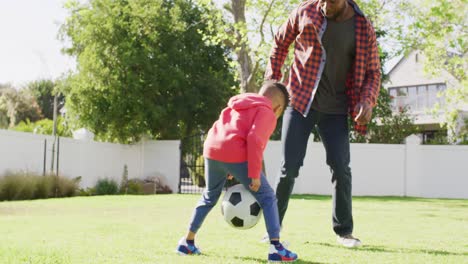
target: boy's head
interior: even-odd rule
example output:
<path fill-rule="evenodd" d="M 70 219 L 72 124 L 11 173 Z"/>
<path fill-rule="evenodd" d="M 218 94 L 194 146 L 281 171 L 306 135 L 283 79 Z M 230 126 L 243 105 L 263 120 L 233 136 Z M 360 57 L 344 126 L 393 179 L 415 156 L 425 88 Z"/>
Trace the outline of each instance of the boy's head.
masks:
<path fill-rule="evenodd" d="M 271 81 L 266 81 L 260 89 L 259 94 L 268 98 L 272 101 L 272 107 L 275 114 L 277 118 L 281 116 L 284 110 L 289 103 L 289 94 L 286 88 L 282 83 Z"/>

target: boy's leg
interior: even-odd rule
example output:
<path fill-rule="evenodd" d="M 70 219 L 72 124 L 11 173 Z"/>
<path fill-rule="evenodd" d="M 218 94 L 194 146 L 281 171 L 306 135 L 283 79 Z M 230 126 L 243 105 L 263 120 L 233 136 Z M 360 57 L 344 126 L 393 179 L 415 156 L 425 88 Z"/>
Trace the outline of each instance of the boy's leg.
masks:
<path fill-rule="evenodd" d="M 228 170 L 244 187 L 252 193 L 262 208 L 265 222 L 269 236 L 274 239 L 279 238 L 279 234 L 280 228 L 278 211 L 277 204 L 277 200 L 274 191 L 269 184 L 263 172 L 261 174 L 261 184 L 257 192 L 250 191 L 249 184 L 251 183 L 251 179 L 247 177 L 248 173 L 248 168 L 247 161 L 243 163 L 232 163 L 227 165 Z"/>
<path fill-rule="evenodd" d="M 279 219 L 276 196 L 273 190 L 269 184 L 263 172 L 261 174 L 261 185 L 257 192 L 250 191 L 249 185 L 251 180 L 248 176 L 247 162 L 243 163 L 229 164 L 228 167 L 231 174 L 238 179 L 240 183 L 252 193 L 262 208 L 265 222 L 270 239 L 270 248 L 268 256 L 268 261 L 279 262 L 293 262 L 298 258 L 297 254 L 283 247 L 279 240 L 280 236 L 279 237 L 280 228 Z"/>
<path fill-rule="evenodd" d="M 196 233 L 202 224 L 204 220 L 210 211 L 216 204 L 220 196 L 224 186 L 226 179 L 226 175 L 227 173 L 224 167 L 222 166 L 224 163 L 209 159 L 205 159 L 205 173 L 206 187 L 194 211 L 190 225 L 189 231 Z"/>

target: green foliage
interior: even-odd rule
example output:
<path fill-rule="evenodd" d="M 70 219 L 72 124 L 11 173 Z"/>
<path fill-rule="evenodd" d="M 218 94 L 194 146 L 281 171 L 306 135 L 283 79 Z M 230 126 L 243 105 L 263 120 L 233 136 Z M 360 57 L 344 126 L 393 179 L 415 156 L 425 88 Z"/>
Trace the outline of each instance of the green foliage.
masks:
<path fill-rule="evenodd" d="M 231 48 L 232 56 L 236 60 L 232 62 L 232 66 L 238 69 L 236 78 L 241 84 L 241 92 L 256 92 L 263 81 L 263 76 L 275 31 L 287 18 L 289 13 L 301 2 L 297 0 L 277 1 L 256 0 L 240 1 L 232 0 L 227 2 L 222 6 L 211 0 L 200 0 L 198 2 L 203 11 L 203 15 L 208 24 L 208 33 L 205 33 L 205 40 L 214 44 L 222 44 Z M 289 65 L 290 57 L 285 65 Z"/>
<path fill-rule="evenodd" d="M 30 120 L 32 122 L 39 120 L 43 117 L 40 109 L 34 97 L 29 91 L 25 90 L 21 90 L 19 91 L 12 87 L 8 85 L 0 87 L 0 128 L 4 128 L 13 127 L 17 124 L 22 121 Z"/>
<path fill-rule="evenodd" d="M 71 45 L 66 52 L 77 57 L 77 74 L 70 76 L 63 86 L 63 91 L 67 98 L 67 115 L 75 128 L 86 127 L 96 134 L 97 139 L 108 141 L 116 141 L 128 143 L 138 141 L 143 134 L 153 138 L 172 139 L 182 137 L 200 129 L 205 130 L 211 125 L 229 97 L 235 94 L 232 72 L 225 58 L 227 50 L 220 45 L 210 45 L 203 40 L 202 33 L 206 32 L 206 21 L 202 20 L 200 10 L 191 2 L 183 0 L 140 0 L 128 1 L 92 0 L 83 5 L 78 1 L 69 1 L 65 7 L 72 13 L 61 29 L 62 37 L 70 40 Z"/>
<path fill-rule="evenodd" d="M 118 194 L 118 189 L 119 191 L 118 185 L 116 181 L 112 179 L 99 179 L 96 184 L 94 188 L 95 188 L 95 194 L 98 195 L 113 195 Z"/>
<path fill-rule="evenodd" d="M 44 176 L 29 172 L 23 172 L 8 172 L 1 177 L 0 178 L 0 201 L 5 200 L 19 200 L 42 199 L 54 197 L 69 197 L 75 195 L 78 187 L 79 179 L 70 179 L 65 177 L 49 174 Z"/>
<path fill-rule="evenodd" d="M 28 120 L 19 122 L 20 123 L 11 129 L 16 130 L 14 131 L 29 132 L 39 134 L 52 135 L 53 131 L 53 121 L 48 119 L 43 119 L 32 123 Z M 67 137 L 71 137 L 72 133 L 65 122 L 65 121 L 62 117 L 58 117 L 57 120 L 57 132 L 56 130 L 58 136 Z"/>
<path fill-rule="evenodd" d="M 39 80 L 31 82 L 27 85 L 26 90 L 30 92 L 35 98 L 41 110 L 43 116 L 47 119 L 53 119 L 53 115 L 54 97 L 57 92 L 56 89 L 56 85 L 53 80 L 42 79 L 44 80 Z M 57 103 L 59 110 L 61 105 L 62 107 L 65 103 L 65 99 L 62 94 L 58 94 Z"/>
<path fill-rule="evenodd" d="M 93 187 L 89 188 L 89 187 L 87 188 L 81 188 L 78 190 L 78 194 L 76 195 L 81 196 L 92 196 L 96 194 L 96 189 Z"/>
<path fill-rule="evenodd" d="M 428 140 L 423 144 L 427 145 L 446 145 L 450 144 L 447 137 L 447 131 L 445 130 L 438 130 L 434 135 L 434 137 Z"/>
<path fill-rule="evenodd" d="M 141 180 L 133 179 L 131 179 L 128 181 L 127 194 L 131 194 L 135 195 L 144 194 L 143 189 L 143 185 Z"/>
<path fill-rule="evenodd" d="M 401 109 L 396 113 L 392 113 L 391 104 L 391 97 L 386 89 L 382 88 L 379 95 L 377 105 L 374 109 L 373 113 L 373 117 L 371 121 L 368 125 L 368 135 L 363 136 L 354 132 L 352 133 L 351 142 L 362 143 L 366 142 L 371 143 L 402 144 L 404 143 L 405 138 L 413 134 L 417 134 L 419 130 L 417 126 L 415 126 L 414 121 L 408 113 L 407 109 Z"/>

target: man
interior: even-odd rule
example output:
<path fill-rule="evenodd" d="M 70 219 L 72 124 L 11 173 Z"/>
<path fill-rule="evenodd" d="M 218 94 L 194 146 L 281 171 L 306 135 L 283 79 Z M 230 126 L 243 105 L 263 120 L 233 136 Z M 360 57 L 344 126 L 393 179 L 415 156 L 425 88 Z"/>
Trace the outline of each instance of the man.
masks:
<path fill-rule="evenodd" d="M 376 105 L 380 84 L 380 64 L 375 32 L 371 24 L 366 18 L 355 2 L 351 0 L 310 0 L 304 2 L 290 14 L 289 18 L 281 27 L 276 34 L 265 75 L 266 79 L 281 80 L 282 76 L 281 70 L 288 52 L 289 45 L 294 42 L 294 58 L 290 70 L 288 88 L 290 95 L 290 104 L 283 115 L 282 138 L 282 164 L 279 182 L 276 191 L 280 219 L 282 223 L 294 185 L 305 156 L 309 136 L 313 128 L 317 128 L 326 151 L 327 163 L 332 171 L 333 195 L 333 228 L 339 243 L 348 247 L 355 247 L 361 245 L 361 241 L 352 235 L 353 229 L 351 186 L 350 151 L 348 123 L 348 113 L 354 121 L 354 129 L 358 132 L 364 134 L 372 115 L 372 108 Z"/>

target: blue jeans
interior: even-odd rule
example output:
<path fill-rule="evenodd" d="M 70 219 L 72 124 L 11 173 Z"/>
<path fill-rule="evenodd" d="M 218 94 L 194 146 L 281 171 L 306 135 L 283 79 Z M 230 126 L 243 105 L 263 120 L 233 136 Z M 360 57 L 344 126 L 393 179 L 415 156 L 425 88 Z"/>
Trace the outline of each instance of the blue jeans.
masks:
<path fill-rule="evenodd" d="M 339 235 L 344 235 L 351 234 L 353 230 L 352 203 L 351 188 L 352 188 L 350 162 L 350 153 L 349 132 L 347 115 L 321 113 L 314 110 L 310 111 L 307 118 L 289 106 L 285 111 L 283 116 L 282 131 L 282 160 L 279 183 L 276 190 L 281 224 L 287 209 L 289 200 L 293 189 L 296 177 L 298 177 L 300 167 L 302 167 L 307 147 L 308 139 L 313 128 L 316 126 L 326 151 L 326 161 L 330 168 L 332 175 L 333 192 L 332 196 L 333 204 L 333 213 L 332 222 L 335 233 Z"/>
<path fill-rule="evenodd" d="M 251 183 L 251 179 L 247 176 L 248 169 L 247 162 L 237 163 L 227 163 L 205 158 L 205 171 L 206 187 L 194 211 L 190 225 L 190 231 L 196 233 L 201 226 L 204 220 L 210 211 L 216 204 L 220 196 L 226 181 L 227 174 L 230 174 L 236 178 L 240 183 L 244 185 L 247 190 L 250 190 L 249 185 Z M 261 176 L 261 184 L 259 189 L 256 193 L 251 191 L 263 210 L 263 214 L 268 234 L 270 238 L 279 238 L 280 225 L 279 222 L 278 210 L 276 197 L 274 191 L 270 186 L 265 176 L 262 171 Z"/>

